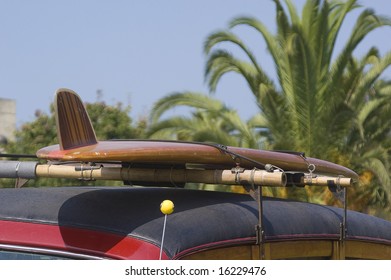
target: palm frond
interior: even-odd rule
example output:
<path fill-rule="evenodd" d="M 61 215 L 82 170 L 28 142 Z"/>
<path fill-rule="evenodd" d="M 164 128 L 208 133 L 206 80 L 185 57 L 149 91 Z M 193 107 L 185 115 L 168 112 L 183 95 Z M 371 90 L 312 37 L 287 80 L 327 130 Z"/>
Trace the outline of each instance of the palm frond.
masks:
<path fill-rule="evenodd" d="M 223 75 L 230 72 L 234 72 L 239 74 L 244 77 L 249 87 L 252 92 L 256 92 L 259 83 L 262 82 L 271 83 L 267 76 L 263 76 L 254 66 L 254 65 L 241 60 L 237 59 L 231 54 L 226 51 L 222 50 L 215 50 L 210 56 L 207 63 L 206 70 L 206 75 L 211 92 L 215 91 L 218 83 Z"/>
<path fill-rule="evenodd" d="M 175 92 L 159 100 L 154 106 L 150 117 L 152 123 L 156 122 L 165 112 L 175 107 L 182 106 L 187 106 L 215 111 L 223 110 L 227 107 L 220 101 L 212 98 L 206 95 L 201 93 L 191 92 Z"/>
<path fill-rule="evenodd" d="M 284 51 L 281 47 L 282 42 L 283 38 L 276 39 L 274 35 L 269 32 L 266 26 L 255 18 L 247 17 L 241 17 L 233 20 L 230 25 L 231 28 L 235 26 L 242 25 L 247 26 L 254 29 L 260 33 L 265 41 L 268 49 L 273 59 L 276 64 L 276 68 L 278 76 L 281 77 L 285 75 L 284 73 L 288 72 L 288 69 L 286 67 L 287 57 L 284 52 Z"/>
<path fill-rule="evenodd" d="M 265 75 L 260 67 L 254 55 L 253 54 L 247 47 L 234 33 L 227 31 L 220 31 L 222 32 L 217 32 L 210 35 L 207 39 L 204 44 L 204 51 L 207 55 L 208 54 L 210 53 L 212 48 L 216 45 L 223 42 L 228 42 L 237 46 L 245 53 L 253 65 L 257 70 L 261 74 Z"/>

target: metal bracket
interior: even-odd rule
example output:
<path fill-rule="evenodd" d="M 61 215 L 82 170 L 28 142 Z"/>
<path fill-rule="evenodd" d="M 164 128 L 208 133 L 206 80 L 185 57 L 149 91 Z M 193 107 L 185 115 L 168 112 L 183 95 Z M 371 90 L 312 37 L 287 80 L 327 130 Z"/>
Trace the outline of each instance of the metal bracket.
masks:
<path fill-rule="evenodd" d="M 79 180 L 84 181 L 96 181 L 94 180 L 92 175 L 94 170 L 97 170 L 101 168 L 101 166 L 96 166 L 95 163 L 90 163 L 90 165 L 84 166 L 82 163 L 80 166 L 76 166 L 75 169 L 75 171 L 79 171 L 81 174 L 81 178 L 79 178 Z M 86 171 L 90 171 L 90 175 L 87 177 L 84 176 L 84 172 Z"/>
<path fill-rule="evenodd" d="M 242 169 L 239 165 L 231 169 L 231 173 L 234 174 L 235 174 L 235 182 L 236 184 L 240 184 L 240 173 L 242 173 L 246 170 L 243 168 Z"/>
<path fill-rule="evenodd" d="M 20 188 L 24 186 L 29 180 L 29 179 L 20 178 L 16 178 L 15 184 L 15 188 Z"/>
<path fill-rule="evenodd" d="M 343 209 L 344 213 L 343 215 L 343 219 L 340 225 L 340 241 L 344 241 L 346 239 L 347 229 L 347 187 L 343 188 Z"/>
<path fill-rule="evenodd" d="M 258 186 L 256 193 L 257 193 L 258 213 L 258 223 L 255 228 L 256 230 L 256 244 L 259 245 L 259 249 L 260 259 L 264 259 L 265 257 L 264 242 L 265 238 L 263 213 L 263 195 L 262 191 L 263 187 L 262 186 Z"/>
<path fill-rule="evenodd" d="M 256 243 L 259 247 L 259 255 L 260 259 L 264 259 L 265 257 L 265 251 L 264 247 L 265 237 L 264 225 L 263 212 L 263 187 L 259 185 L 255 188 L 254 179 L 254 174 L 257 169 L 255 168 L 252 170 L 250 184 L 242 186 L 249 192 L 249 193 L 252 198 L 257 202 L 258 210 L 258 223 L 255 227 L 256 239 Z"/>

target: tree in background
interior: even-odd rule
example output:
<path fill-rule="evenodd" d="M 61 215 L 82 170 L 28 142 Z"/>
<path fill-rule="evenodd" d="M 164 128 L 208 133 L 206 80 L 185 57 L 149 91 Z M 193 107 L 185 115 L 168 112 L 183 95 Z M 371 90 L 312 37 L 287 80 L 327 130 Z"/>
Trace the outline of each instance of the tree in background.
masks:
<path fill-rule="evenodd" d="M 390 113 L 387 109 L 390 99 L 390 95 L 375 90 L 379 87 L 377 80 L 391 62 L 391 51 L 381 57 L 376 48 L 371 48 L 362 59 L 357 60 L 353 53 L 365 37 L 376 28 L 391 24 L 388 18 L 377 16 L 370 8 L 361 12 L 352 31 L 341 52 L 336 55 L 335 43 L 344 20 L 349 13 L 357 7 L 355 0 L 345 2 L 312 0 L 306 2 L 300 18 L 292 2 L 286 0 L 287 14 L 281 3 L 276 0 L 277 33 L 272 35 L 258 19 L 243 17 L 235 19 L 229 24 L 231 29 L 237 26 L 246 26 L 256 30 L 265 41 L 275 64 L 278 80 L 278 87 L 257 61 L 254 55 L 232 31 L 217 32 L 209 36 L 205 44 L 205 50 L 208 56 L 206 73 L 211 91 L 215 90 L 224 73 L 233 72 L 239 73 L 244 78 L 257 101 L 265 122 L 261 125 L 270 131 L 270 141 L 276 149 L 289 149 L 303 151 L 310 156 L 319 157 L 349 166 L 359 172 L 369 171 L 373 174 L 381 188 L 377 188 L 370 200 L 383 205 L 388 201 L 383 194 L 391 195 L 388 148 L 388 135 L 391 122 Z M 246 61 L 238 59 L 225 50 L 215 47 L 222 42 L 234 44 L 248 56 Z M 369 132 L 375 130 L 379 138 L 373 138 Z"/>
<path fill-rule="evenodd" d="M 225 106 L 221 101 L 200 93 L 186 92 L 181 93 L 173 93 L 159 100 L 154 106 L 150 117 L 152 125 L 148 130 L 148 136 L 152 138 L 169 139 L 189 141 L 210 142 L 233 146 L 238 146 L 250 148 L 260 148 L 262 141 L 261 135 L 255 132 L 252 125 L 253 119 L 246 123 L 242 121 L 236 111 Z M 169 110 L 178 106 L 189 106 L 197 109 L 189 116 L 185 116 L 173 117 L 165 120 L 159 121 L 162 115 Z"/>
<path fill-rule="evenodd" d="M 342 50 L 338 54 L 335 47 L 339 32 L 348 14 L 358 7 L 356 0 L 343 1 L 331 1 L 309 0 L 304 5 L 301 18 L 291 0 L 285 0 L 286 10 L 280 1 L 274 0 L 276 7 L 277 33 L 271 33 L 262 22 L 254 18 L 244 17 L 237 18 L 231 21 L 228 30 L 216 32 L 210 35 L 205 42 L 205 51 L 207 55 L 206 76 L 211 92 L 215 91 L 223 76 L 228 73 L 236 73 L 244 78 L 260 109 L 259 115 L 253 118 L 251 130 L 257 127 L 258 131 L 266 135 L 269 145 L 275 149 L 285 149 L 305 152 L 307 156 L 318 157 L 351 167 L 362 175 L 367 174 L 370 181 L 369 185 L 362 184 L 351 200 L 353 209 L 356 200 L 363 199 L 361 208 L 368 205 L 387 206 L 391 197 L 389 157 L 389 136 L 391 120 L 389 106 L 390 102 L 389 83 L 378 79 L 391 62 L 391 51 L 381 56 L 376 48 L 372 48 L 360 59 L 355 59 L 354 52 L 367 35 L 379 27 L 391 25 L 391 21 L 387 18 L 376 15 L 372 10 L 366 9 L 361 12 Z M 257 57 L 233 31 L 238 26 L 248 27 L 255 30 L 266 43 L 268 51 L 274 62 L 277 75 L 276 82 L 258 61 Z M 244 54 L 245 59 L 239 58 L 220 46 L 232 45 Z M 319 199 L 318 195 L 313 195 L 312 190 L 307 189 L 308 195 L 313 199 Z M 158 106 L 165 106 L 163 102 L 159 102 Z M 330 198 L 322 196 L 322 200 Z"/>
<path fill-rule="evenodd" d="M 93 103 L 86 103 L 85 105 L 96 133 L 98 139 L 102 140 L 113 139 L 121 139 L 144 138 L 146 126 L 145 121 L 140 121 L 134 126 L 129 115 L 130 107 L 123 107 L 120 102 L 115 106 L 108 105 L 103 102 L 97 102 Z M 37 118 L 31 122 L 24 123 L 21 128 L 16 131 L 15 141 L 4 144 L 2 147 L 7 154 L 23 154 L 34 155 L 38 149 L 51 145 L 58 144 L 54 113 L 52 108 L 50 115 L 37 111 L 35 117 Z M 67 185 L 80 185 L 80 181 L 63 179 L 50 179 L 42 178 L 29 182 L 30 185 L 45 186 L 56 186 L 64 184 Z M 14 181 L 2 179 L 2 186 L 13 187 Z M 114 182 L 99 182 L 97 184 L 111 184 Z"/>

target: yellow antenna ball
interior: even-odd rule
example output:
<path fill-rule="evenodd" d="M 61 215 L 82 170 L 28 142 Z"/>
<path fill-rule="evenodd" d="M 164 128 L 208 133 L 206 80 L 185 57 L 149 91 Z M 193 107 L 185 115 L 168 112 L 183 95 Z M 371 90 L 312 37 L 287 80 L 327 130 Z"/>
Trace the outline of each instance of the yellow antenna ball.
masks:
<path fill-rule="evenodd" d="M 163 214 L 168 215 L 172 214 L 174 211 L 174 203 L 170 200 L 164 200 L 160 205 L 160 209 Z"/>

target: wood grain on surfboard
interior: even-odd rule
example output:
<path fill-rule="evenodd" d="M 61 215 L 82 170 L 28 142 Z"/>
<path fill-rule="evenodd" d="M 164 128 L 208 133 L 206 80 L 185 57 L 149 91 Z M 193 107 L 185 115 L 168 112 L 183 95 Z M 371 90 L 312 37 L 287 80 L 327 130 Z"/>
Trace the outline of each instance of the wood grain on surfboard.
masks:
<path fill-rule="evenodd" d="M 108 141 L 98 141 L 87 112 L 80 98 L 73 90 L 60 89 L 56 92 L 55 105 L 57 123 L 57 132 L 60 144 L 46 147 L 37 151 L 37 156 L 42 159 L 62 161 L 97 162 L 114 162 L 162 165 L 173 165 L 196 164 L 206 166 L 210 169 L 225 168 L 231 168 L 238 165 L 244 168 L 261 168 L 268 163 L 286 171 L 309 172 L 309 165 L 314 165 L 314 173 L 329 175 L 350 177 L 356 181 L 359 177 L 355 172 L 343 166 L 319 159 L 305 157 L 299 154 L 295 154 L 235 147 L 227 147 L 202 143 L 170 141 L 138 140 Z"/>
<path fill-rule="evenodd" d="M 38 151 L 37 156 L 42 159 L 66 161 L 104 162 L 108 162 L 112 161 L 116 162 L 137 163 L 170 165 L 197 164 L 207 165 L 209 169 L 220 167 L 232 168 L 238 165 L 244 168 L 261 168 L 260 165 L 271 164 L 276 166 L 285 171 L 309 172 L 308 165 L 312 163 L 315 167 L 315 173 L 321 174 L 350 177 L 357 180 L 357 174 L 353 171 L 343 166 L 319 159 L 311 158 L 307 158 L 294 154 L 234 147 L 225 147 L 226 151 L 212 145 L 205 145 L 194 143 L 147 141 L 130 140 L 128 141 L 100 141 L 96 144 L 68 150 L 61 150 L 58 145 L 49 146 Z M 233 154 L 239 155 L 234 159 Z M 257 161 L 259 165 L 256 164 L 252 161 Z M 253 160 L 249 162 L 246 158 Z"/>
<path fill-rule="evenodd" d="M 73 91 L 66 89 L 60 89 L 56 91 L 55 102 L 54 101 L 57 132 L 60 148 L 65 150 L 88 145 L 96 144 L 97 140 L 88 114 L 79 96 Z"/>

